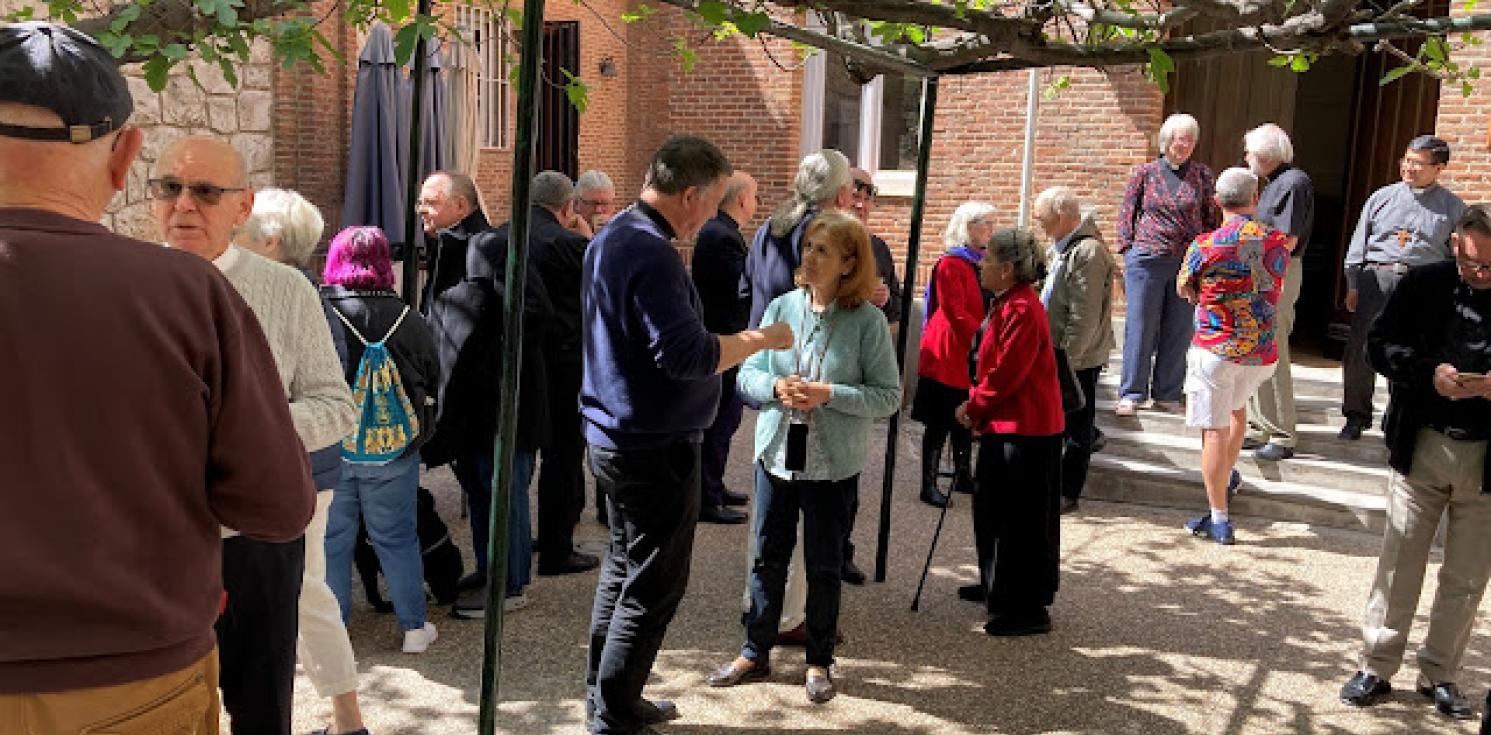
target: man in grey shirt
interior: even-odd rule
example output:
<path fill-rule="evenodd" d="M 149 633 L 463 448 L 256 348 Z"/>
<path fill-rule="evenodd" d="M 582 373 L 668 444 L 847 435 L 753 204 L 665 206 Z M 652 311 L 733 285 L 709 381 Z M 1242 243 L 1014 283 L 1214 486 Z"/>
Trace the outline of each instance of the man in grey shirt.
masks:
<path fill-rule="evenodd" d="M 1365 203 L 1345 259 L 1345 272 L 1348 288 L 1345 305 L 1353 314 L 1350 334 L 1343 359 L 1344 396 L 1342 410 L 1347 419 L 1339 437 L 1355 441 L 1372 422 L 1375 374 L 1365 359 L 1365 343 L 1368 330 L 1409 268 L 1451 259 L 1449 236 L 1466 207 L 1461 199 L 1436 183 L 1450 159 L 1449 144 L 1428 134 L 1411 140 L 1400 165 L 1401 181 L 1378 189 Z"/>
<path fill-rule="evenodd" d="M 1275 337 L 1278 354 L 1277 368 L 1269 379 L 1263 382 L 1247 404 L 1249 431 L 1243 446 L 1255 449 L 1255 458 L 1268 461 L 1279 461 L 1293 456 L 1296 443 L 1296 414 L 1293 390 L 1289 341 L 1294 321 L 1295 305 L 1301 290 L 1303 274 L 1302 257 L 1313 231 L 1313 187 L 1310 177 L 1303 171 L 1292 166 L 1294 151 L 1288 135 L 1277 124 L 1265 123 L 1244 135 L 1245 155 L 1250 170 L 1267 184 L 1260 191 L 1256 214 L 1258 221 L 1289 236 L 1290 257 L 1275 314 Z"/>

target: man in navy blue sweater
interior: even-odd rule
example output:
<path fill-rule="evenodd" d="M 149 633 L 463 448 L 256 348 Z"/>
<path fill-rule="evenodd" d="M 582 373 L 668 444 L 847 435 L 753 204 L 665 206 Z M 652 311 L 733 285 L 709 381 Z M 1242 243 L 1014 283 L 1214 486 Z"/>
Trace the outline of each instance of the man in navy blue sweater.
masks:
<path fill-rule="evenodd" d="M 679 716 L 671 703 L 645 701 L 641 693 L 667 628 L 685 591 L 700 500 L 700 441 L 713 421 L 721 388 L 719 375 L 761 349 L 787 349 L 794 338 L 785 323 L 725 336 L 711 334 L 703 324 L 700 299 L 672 241 L 690 239 L 717 210 L 732 169 L 721 150 L 703 138 L 680 136 L 667 140 L 650 162 L 640 200 L 611 220 L 596 236 L 585 255 L 583 283 L 584 368 L 581 401 L 592 471 L 608 509 L 610 540 L 593 607 L 587 674 L 587 724 L 596 735 L 651 735 L 651 724 Z"/>

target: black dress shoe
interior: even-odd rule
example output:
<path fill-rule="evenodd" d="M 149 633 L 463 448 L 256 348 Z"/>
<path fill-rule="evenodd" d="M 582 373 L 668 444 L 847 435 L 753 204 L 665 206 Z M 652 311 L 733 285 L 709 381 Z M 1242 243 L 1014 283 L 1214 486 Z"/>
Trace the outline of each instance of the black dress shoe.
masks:
<path fill-rule="evenodd" d="M 660 699 L 656 700 L 648 700 L 644 698 L 640 700 L 637 709 L 638 713 L 644 724 L 651 725 L 674 720 L 680 718 L 681 714 L 676 706 L 672 701 Z"/>
<path fill-rule="evenodd" d="M 1356 419 L 1348 419 L 1338 434 L 1338 439 L 1349 440 L 1359 440 L 1365 427 L 1363 423 L 1359 423 Z"/>
<path fill-rule="evenodd" d="M 600 560 L 596 556 L 573 551 L 568 556 L 557 562 L 549 563 L 541 557 L 537 573 L 541 576 L 556 576 L 586 572 L 598 566 Z"/>
<path fill-rule="evenodd" d="M 920 498 L 921 501 L 936 508 L 943 508 L 947 506 L 948 502 L 948 496 L 935 487 L 935 485 L 924 485 L 921 491 Z"/>
<path fill-rule="evenodd" d="M 742 684 L 765 680 L 771 675 L 769 664 L 757 662 L 750 667 L 742 670 L 736 670 L 733 660 L 709 675 L 706 679 L 706 683 L 711 687 L 730 687 Z"/>
<path fill-rule="evenodd" d="M 835 696 L 836 689 L 831 676 L 822 677 L 808 676 L 805 681 L 805 690 L 808 700 L 812 703 L 819 704 L 827 702 Z"/>
<path fill-rule="evenodd" d="M 986 591 L 982 583 L 959 586 L 957 593 L 959 598 L 965 601 L 974 602 L 983 602 L 986 598 Z"/>
<path fill-rule="evenodd" d="M 1417 683 L 1417 691 L 1434 702 L 1436 708 L 1440 713 L 1457 720 L 1468 720 L 1475 717 L 1475 710 L 1469 699 L 1464 696 L 1453 682 L 1445 682 L 1433 683 L 1420 674 Z"/>
<path fill-rule="evenodd" d="M 841 580 L 846 583 L 857 586 L 865 584 L 866 579 L 866 575 L 856 566 L 852 560 L 845 559 L 841 569 Z"/>
<path fill-rule="evenodd" d="M 730 508 L 722 506 L 706 506 L 701 508 L 699 515 L 699 522 L 719 524 L 740 524 L 745 523 L 748 517 L 746 513 Z"/>
<path fill-rule="evenodd" d="M 1390 683 L 1374 675 L 1359 670 L 1343 687 L 1338 697 L 1343 703 L 1358 707 L 1366 707 L 1378 703 L 1389 695 L 1392 690 Z"/>
<path fill-rule="evenodd" d="M 749 504 L 750 499 L 748 495 L 724 489 L 721 493 L 723 504 L 729 506 L 743 506 Z"/>
<path fill-rule="evenodd" d="M 991 616 L 984 627 L 986 634 L 997 637 L 1011 637 L 1044 634 L 1051 630 L 1051 621 L 1048 613 L 1044 607 L 1034 610 L 999 614 Z"/>

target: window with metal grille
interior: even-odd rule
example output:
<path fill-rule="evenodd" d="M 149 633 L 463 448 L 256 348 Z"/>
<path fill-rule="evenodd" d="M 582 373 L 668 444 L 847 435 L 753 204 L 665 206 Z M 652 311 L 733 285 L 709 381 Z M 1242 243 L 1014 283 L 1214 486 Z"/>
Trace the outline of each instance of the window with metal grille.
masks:
<path fill-rule="evenodd" d="M 456 5 L 455 10 L 455 24 L 479 61 L 478 84 L 478 128 L 479 142 L 482 147 L 506 149 L 510 146 L 509 124 L 510 118 L 510 80 L 508 72 L 509 41 L 505 19 L 486 7 L 470 5 Z"/>

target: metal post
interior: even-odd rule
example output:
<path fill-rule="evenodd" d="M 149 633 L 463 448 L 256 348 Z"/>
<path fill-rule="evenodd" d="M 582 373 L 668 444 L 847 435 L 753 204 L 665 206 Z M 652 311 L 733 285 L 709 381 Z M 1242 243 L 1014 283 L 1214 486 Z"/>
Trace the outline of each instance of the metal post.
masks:
<path fill-rule="evenodd" d="M 420 183 L 419 177 L 420 171 L 422 103 L 427 65 L 427 44 L 422 33 L 415 44 L 411 107 L 411 120 L 408 147 L 408 163 L 406 179 L 406 218 L 404 232 L 402 279 L 404 300 L 412 307 L 418 308 L 419 285 L 418 280 L 419 238 L 423 236 L 416 211 Z M 416 11 L 422 16 L 429 16 L 431 12 L 431 0 L 419 0 Z"/>
<path fill-rule="evenodd" d="M 494 735 L 500 681 L 503 610 L 506 587 L 510 510 L 523 332 L 524 297 L 528 266 L 529 202 L 537 126 L 539 73 L 543 38 L 544 0 L 524 0 L 516 128 L 511 190 L 512 213 L 506 257 L 506 280 L 501 375 L 501 394 L 494 454 L 493 502 L 489 519 L 489 576 L 487 592 L 478 732 L 482 735 Z"/>
<path fill-rule="evenodd" d="M 1028 72 L 1027 106 L 1024 136 L 1024 143 L 1017 223 L 1019 227 L 1026 227 L 1029 221 L 1030 199 L 1030 191 L 1034 161 L 1034 148 L 1036 133 L 1038 98 L 1038 70 L 1032 67 Z"/>
<path fill-rule="evenodd" d="M 902 305 L 896 349 L 899 368 L 904 372 L 913 291 L 919 254 L 922 227 L 938 85 L 938 77 L 932 76 L 925 80 L 921 120 L 916 180 L 911 212 L 906 265 L 902 288 Z M 874 579 L 878 582 L 885 582 L 890 528 L 891 502 L 899 435 L 900 411 L 890 416 L 887 438 Z"/>

